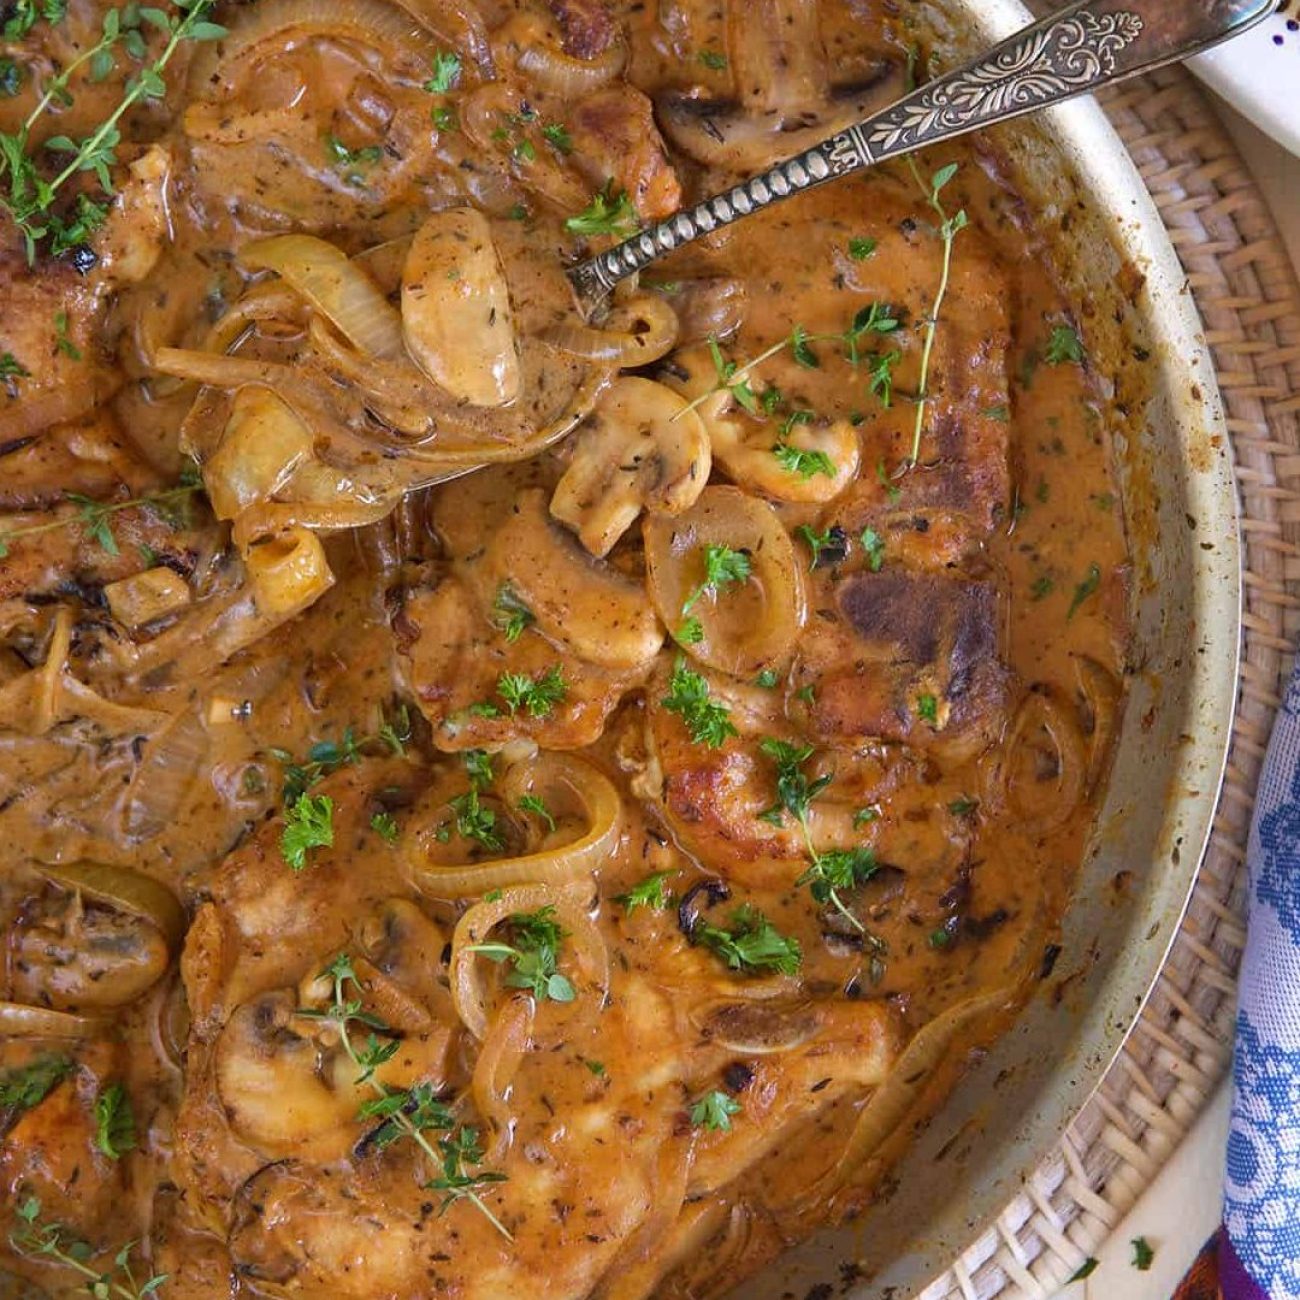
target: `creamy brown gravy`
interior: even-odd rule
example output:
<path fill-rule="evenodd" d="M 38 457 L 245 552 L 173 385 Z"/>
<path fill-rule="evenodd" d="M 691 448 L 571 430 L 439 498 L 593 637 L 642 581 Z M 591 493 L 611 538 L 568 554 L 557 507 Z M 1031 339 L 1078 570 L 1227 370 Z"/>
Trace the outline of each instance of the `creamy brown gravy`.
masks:
<path fill-rule="evenodd" d="M 161 1295 L 701 1296 L 731 1284 L 828 1219 L 852 1213 L 882 1173 L 857 1127 L 882 1073 L 913 1033 L 962 1000 L 1001 990 L 1008 1010 L 1043 967 L 1099 798 L 1108 737 L 1120 710 L 1126 540 L 1110 469 L 1104 407 L 1087 366 L 1043 361 L 1048 337 L 1073 321 L 1032 216 L 980 144 L 921 164 L 961 163 L 943 202 L 968 214 L 938 328 L 922 464 L 893 478 L 911 447 L 922 325 L 932 303 L 943 250 L 924 193 L 901 167 L 823 188 L 682 253 L 648 279 L 694 331 L 664 363 L 646 367 L 670 386 L 713 383 L 702 334 L 725 329 L 722 346 L 734 361 L 759 355 L 789 333 L 837 334 L 871 301 L 890 305 L 903 327 L 863 345 L 901 351 L 891 407 L 831 342 L 818 342 L 819 369 L 795 365 L 788 350 L 760 366 L 753 384 L 824 421 L 849 420 L 860 461 L 852 482 L 828 502 L 771 502 L 780 527 L 843 525 L 849 555 L 803 576 L 808 615 L 773 688 L 698 667 L 743 733 L 717 750 L 696 743 L 662 703 L 678 651 L 671 644 L 630 667 L 582 658 L 573 641 L 601 612 L 598 572 L 640 591 L 647 577 L 639 522 L 555 623 L 510 642 L 492 625 L 493 541 L 549 497 L 574 457 L 572 438 L 519 465 L 389 499 L 346 529 L 318 501 L 267 517 L 320 529 L 334 586 L 280 625 L 258 624 L 247 645 L 222 638 L 251 584 L 230 528 L 193 501 L 185 517 L 129 508 L 113 516 L 115 555 L 73 524 L 24 539 L 0 560 L 0 914 L 6 919 L 5 999 L 84 1017 L 55 1036 L 10 1014 L 0 1053 L 3 1078 L 51 1056 L 71 1063 L 65 1078 L 32 1107 L 1 1111 L 0 1174 L 6 1214 L 38 1197 L 42 1216 L 104 1258 L 139 1240 L 137 1277 L 168 1273 Z M 518 325 L 531 338 L 574 325 L 558 262 L 583 244 L 562 221 L 613 173 L 648 219 L 821 130 L 839 106 L 897 84 L 906 57 L 880 6 L 667 4 L 546 16 L 484 6 L 486 31 L 536 21 L 537 40 L 597 66 L 621 29 L 631 42 L 627 77 L 653 99 L 671 142 L 661 152 L 645 100 L 547 91 L 521 71 L 486 89 L 473 69 L 477 16 L 453 5 L 429 11 L 438 47 L 457 46 L 465 70 L 448 95 L 459 129 L 431 130 L 416 58 L 355 33 L 302 27 L 324 11 L 304 5 L 297 28 L 292 4 L 234 9 L 222 19 L 271 42 L 252 68 L 202 51 L 187 84 L 178 63 L 166 109 L 130 118 L 127 136 L 168 150 L 165 220 L 151 227 L 145 201 L 117 240 L 119 266 L 142 241 L 157 261 L 137 280 L 43 263 L 30 273 L 1 226 L 0 344 L 31 372 L 0 396 L 0 534 L 69 512 L 64 493 L 107 501 L 160 491 L 176 480 L 183 441 L 210 455 L 230 414 L 230 396 L 159 376 L 159 346 L 197 347 L 242 298 L 248 277 L 233 255 L 255 235 L 307 229 L 354 253 L 407 236 L 436 208 L 471 203 L 491 213 Z M 558 967 L 573 981 L 574 1002 L 528 1001 L 481 958 L 491 1025 L 482 1045 L 451 1008 L 447 952 L 458 918 L 488 890 L 452 902 L 436 874 L 577 839 L 585 832 L 579 801 L 554 796 L 557 830 L 500 802 L 510 760 L 528 770 L 520 737 L 549 751 L 576 749 L 620 791 L 620 833 L 585 871 L 609 996 L 572 934 Z M 312 979 L 341 950 L 371 962 L 366 1010 L 391 1028 L 399 1050 L 380 1077 L 394 1091 L 427 1082 L 489 1149 L 468 1168 L 505 1174 L 479 1189 L 510 1242 L 465 1198 L 441 1212 L 440 1170 L 406 1137 L 381 1151 L 334 1039 L 293 1008 L 320 1007 Z M 807 849 L 790 820 L 775 828 L 756 816 L 774 797 L 774 767 L 757 747 L 770 734 L 815 749 L 806 771 L 833 777 L 811 804 L 816 849 L 871 847 L 881 870 L 843 895 L 873 937 L 867 941 L 797 884 Z M 711 925 L 743 901 L 803 950 L 797 976 L 731 973 L 708 947 L 688 943 L 675 909 L 629 911 L 617 899 L 654 870 L 677 896 L 716 878 L 731 883 L 731 900 L 704 907 Z M 332 846 L 313 849 L 297 874 L 282 855 L 282 754 L 373 732 L 404 703 L 414 721 L 405 761 L 365 744 L 362 755 L 311 789 L 334 800 Z M 39 866 L 86 860 L 163 882 L 185 904 L 184 957 L 161 949 L 156 930 Z M 127 628 L 103 596 L 151 563 L 184 580 L 190 604 L 145 627 Z M 450 802 L 468 792 L 467 749 L 506 753 L 484 794 L 506 841 L 495 851 L 456 833 Z M 561 667 L 569 696 L 546 718 L 504 712 L 500 674 Z M 119 1081 L 130 1096 L 138 1147 L 118 1161 L 96 1149 L 95 1099 Z M 102 10 L 75 0 L 60 27 L 37 29 L 18 53 L 34 70 L 67 56 Z M 256 327 L 235 352 L 263 362 L 306 365 L 304 315 Z M 79 88 L 58 129 L 77 136 L 106 113 L 121 77 Z M 56 1292 L 71 1280 L 64 1265 L 10 1251 L 7 1266 Z M 728 1131 L 693 1124 L 692 1107 L 719 1090 L 740 1106 Z M 500 1114 L 480 1114 L 484 1091 L 470 1085 L 490 1045 L 510 1086 L 492 1090 Z M 334 132 L 349 148 L 385 151 L 356 181 L 320 144 Z M 707 608 L 723 619 L 729 600 L 741 623 L 763 612 L 753 589 L 721 594 Z M 52 345 L 52 313 L 66 311 L 82 361 Z M 713 157 L 699 101 L 723 121 L 727 158 Z M 567 124 L 573 157 L 546 150 L 540 123 Z M 584 368 L 552 348 L 539 370 L 561 378 Z M 764 456 L 779 415 L 764 428 L 732 412 Z M 392 290 L 402 257 L 368 263 L 376 282 Z M 413 462 L 363 454 L 353 478 Z M 31 91 L 0 103 L 0 127 L 26 114 Z M 878 573 L 858 537 L 870 527 L 884 549 Z M 392 846 L 370 826 L 386 811 L 398 826 Z M 918 716 L 922 694 L 939 702 L 936 726 Z"/>

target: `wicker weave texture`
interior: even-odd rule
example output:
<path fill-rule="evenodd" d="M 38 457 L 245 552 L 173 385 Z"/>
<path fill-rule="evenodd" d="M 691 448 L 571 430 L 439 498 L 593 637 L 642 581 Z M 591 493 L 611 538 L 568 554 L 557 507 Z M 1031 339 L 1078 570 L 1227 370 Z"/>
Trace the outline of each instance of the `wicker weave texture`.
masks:
<path fill-rule="evenodd" d="M 1245 850 L 1258 775 L 1300 624 L 1300 291 L 1283 245 L 1262 197 L 1205 98 L 1185 72 L 1174 68 L 1143 79 L 1102 101 L 1155 199 L 1195 294 L 1214 354 L 1235 452 L 1242 514 L 1245 600 L 1240 697 L 1224 789 L 1189 911 L 1147 1008 L 1101 1088 L 1021 1195 L 924 1295 L 923 1300 L 1050 1297 L 1097 1248 L 1154 1178 L 1205 1105 L 1230 1062 L 1237 973 L 1244 944 Z"/>

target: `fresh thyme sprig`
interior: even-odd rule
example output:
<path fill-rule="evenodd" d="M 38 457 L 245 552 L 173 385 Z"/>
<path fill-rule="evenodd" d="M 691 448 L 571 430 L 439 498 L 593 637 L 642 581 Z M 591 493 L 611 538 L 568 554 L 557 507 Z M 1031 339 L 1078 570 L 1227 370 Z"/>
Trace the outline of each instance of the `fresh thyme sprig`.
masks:
<path fill-rule="evenodd" d="M 968 218 L 964 208 L 950 216 L 940 197 L 943 190 L 958 172 L 958 164 L 948 164 L 933 174 L 927 187 L 914 158 L 909 156 L 908 165 L 917 183 L 925 194 L 928 203 L 938 215 L 940 222 L 939 232 L 943 245 L 943 253 L 941 273 L 931 311 L 925 322 L 911 453 L 902 468 L 905 473 L 918 463 L 929 395 L 929 378 L 932 355 L 940 315 L 950 282 L 953 245 L 956 235 L 968 225 Z"/>
<path fill-rule="evenodd" d="M 476 1130 L 463 1126 L 456 1133 L 453 1112 L 435 1097 L 428 1083 L 403 1090 L 394 1090 L 375 1077 L 376 1069 L 398 1052 L 396 1037 L 381 1043 L 379 1035 L 389 1036 L 392 1032 L 382 1020 L 364 1011 L 359 997 L 349 997 L 349 983 L 360 994 L 360 982 L 348 954 L 340 952 L 320 974 L 331 980 L 331 1004 L 324 1010 L 300 1009 L 298 1015 L 327 1022 L 335 1029 L 345 1053 L 357 1068 L 356 1084 L 367 1084 L 376 1096 L 360 1106 L 358 1120 L 382 1119 L 371 1139 L 381 1150 L 404 1136 L 413 1140 L 443 1174 L 423 1185 L 446 1192 L 443 1211 L 458 1199 L 468 1199 L 508 1241 L 514 1237 L 481 1198 L 477 1190 L 486 1184 L 505 1181 L 505 1175 L 484 1169 L 471 1176 L 464 1171 L 465 1163 L 479 1163 L 482 1157 Z M 368 1029 L 366 1044 L 360 1048 L 354 1043 L 348 1026 L 354 1022 Z M 425 1134 L 430 1130 L 445 1130 L 449 1136 L 438 1139 L 437 1150 Z"/>
<path fill-rule="evenodd" d="M 71 220 L 52 211 L 60 189 L 80 172 L 93 172 L 105 197 L 114 194 L 109 168 L 118 161 L 116 150 L 121 141 L 119 122 L 140 99 L 160 99 L 166 94 L 165 70 L 182 43 L 222 39 L 227 29 L 206 19 L 216 0 L 176 0 L 176 14 L 152 7 L 127 6 L 105 13 L 99 39 L 52 78 L 16 135 L 0 134 L 0 180 L 8 179 L 8 195 L 0 197 L 0 209 L 7 213 L 23 236 L 29 262 L 33 262 L 40 243 L 48 238 L 54 255 L 82 243 L 105 221 L 107 205 L 85 194 L 78 195 Z M 47 140 L 43 147 L 47 152 L 71 155 L 70 160 L 48 181 L 28 151 L 31 130 L 54 101 L 66 106 L 72 102 L 68 88 L 72 75 L 88 63 L 91 80 L 103 80 L 114 69 L 113 49 L 120 43 L 134 58 L 144 58 L 143 22 L 167 34 L 167 42 L 158 57 L 127 80 L 120 102 L 92 133 L 78 142 L 61 135 Z"/>
<path fill-rule="evenodd" d="M 18 1253 L 29 1256 L 45 1256 L 73 1270 L 87 1280 L 87 1292 L 101 1300 L 143 1300 L 157 1294 L 168 1279 L 168 1274 L 155 1275 L 137 1284 L 130 1263 L 131 1252 L 136 1242 L 128 1242 L 114 1255 L 111 1269 L 96 1269 L 87 1262 L 96 1254 L 87 1243 L 67 1236 L 61 1224 L 41 1222 L 41 1201 L 33 1196 L 25 1199 L 15 1210 L 19 1226 L 10 1235 L 10 1243 Z"/>
<path fill-rule="evenodd" d="M 74 525 L 80 525 L 86 536 L 110 555 L 120 554 L 110 523 L 111 516 L 123 510 L 154 507 L 164 510 L 176 503 L 185 501 L 202 487 L 195 474 L 192 482 L 183 475 L 181 483 L 176 487 L 115 503 L 101 502 L 79 493 L 65 492 L 65 500 L 78 507 L 76 513 L 43 523 L 0 532 L 0 558 L 6 557 L 13 542 L 19 539 L 52 532 Z"/>
<path fill-rule="evenodd" d="M 869 848 L 836 849 L 820 852 L 813 845 L 809 824 L 810 805 L 832 781 L 831 775 L 826 774 L 810 779 L 804 766 L 814 753 L 811 745 L 798 745 L 768 737 L 760 741 L 760 748 L 776 767 L 777 802 L 758 815 L 775 826 L 782 826 L 786 814 L 791 815 L 800 826 L 810 861 L 809 867 L 796 881 L 797 885 L 808 884 L 815 900 L 821 903 L 829 903 L 861 933 L 866 934 L 866 928 L 843 901 L 839 891 L 864 883 L 879 869 L 874 854 Z"/>

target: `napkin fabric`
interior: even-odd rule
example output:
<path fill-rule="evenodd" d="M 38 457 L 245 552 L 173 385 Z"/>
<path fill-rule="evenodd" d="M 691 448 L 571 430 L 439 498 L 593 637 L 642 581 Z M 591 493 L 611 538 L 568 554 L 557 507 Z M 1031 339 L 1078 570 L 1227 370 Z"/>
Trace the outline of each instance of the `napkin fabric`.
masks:
<path fill-rule="evenodd" d="M 1261 777 L 1247 854 L 1249 878 L 1248 937 L 1241 973 L 1234 1067 L 1234 1093 L 1227 1153 L 1223 1229 L 1219 1239 L 1219 1280 L 1224 1300 L 1300 1300 L 1300 670 L 1292 678 L 1275 723 Z"/>

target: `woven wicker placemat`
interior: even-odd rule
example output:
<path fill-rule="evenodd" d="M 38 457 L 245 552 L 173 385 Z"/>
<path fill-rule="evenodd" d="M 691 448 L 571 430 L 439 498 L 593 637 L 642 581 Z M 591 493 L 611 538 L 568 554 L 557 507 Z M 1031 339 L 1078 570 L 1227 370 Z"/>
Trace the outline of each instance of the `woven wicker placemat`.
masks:
<path fill-rule="evenodd" d="M 1223 793 L 1187 917 L 1135 1030 L 1097 1093 L 1023 1192 L 925 1293 L 924 1298 L 1050 1297 L 1098 1247 L 1155 1177 L 1210 1097 L 1231 1060 L 1237 972 L 1244 944 L 1245 849 L 1259 771 L 1300 625 L 1300 290 L 1270 213 L 1234 146 L 1188 73 L 1171 68 L 1104 97 L 1103 105 L 1143 175 L 1183 262 L 1212 346 L 1235 450 L 1242 515 L 1245 610 L 1239 704 Z"/>

